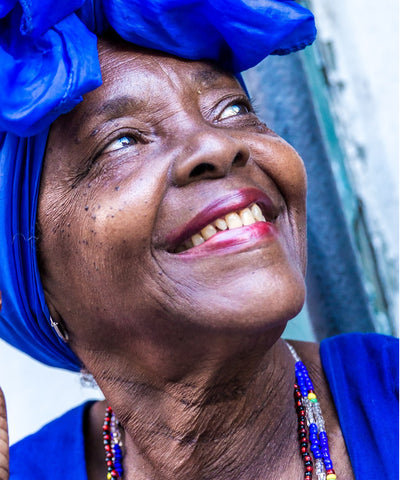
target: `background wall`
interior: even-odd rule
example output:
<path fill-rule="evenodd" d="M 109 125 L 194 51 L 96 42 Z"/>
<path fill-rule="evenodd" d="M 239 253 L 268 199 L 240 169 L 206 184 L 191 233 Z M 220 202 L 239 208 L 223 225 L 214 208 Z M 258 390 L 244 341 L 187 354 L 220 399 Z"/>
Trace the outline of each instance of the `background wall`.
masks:
<path fill-rule="evenodd" d="M 319 38 L 315 48 L 306 52 L 306 67 L 310 74 L 310 64 L 315 63 L 324 84 L 313 90 L 320 107 L 316 109 L 321 121 L 327 120 L 323 108 L 328 108 L 332 117 L 341 155 L 332 150 L 332 129 L 325 130 L 326 141 L 331 144 L 331 161 L 345 213 L 363 272 L 364 283 L 371 303 L 375 331 L 398 334 L 398 240 L 399 113 L 399 1 L 387 0 L 380 2 L 354 0 L 350 2 L 343 0 L 332 2 L 317 0 L 309 0 L 309 5 L 318 19 Z M 316 88 L 316 75 L 308 74 L 309 78 Z"/>
<path fill-rule="evenodd" d="M 338 218 L 347 225 L 352 258 L 361 276 L 357 289 L 369 297 L 371 306 L 362 319 L 359 315 L 359 308 L 355 305 L 355 316 L 345 326 L 340 323 L 348 314 L 355 301 L 343 304 L 343 311 L 335 312 L 335 303 L 321 300 L 305 309 L 298 319 L 291 322 L 287 336 L 293 338 L 313 339 L 334 332 L 336 328 L 353 329 L 358 327 L 386 332 L 395 332 L 397 327 L 398 203 L 398 57 L 398 0 L 383 0 L 376 2 L 369 0 L 336 1 L 316 0 L 309 5 L 316 15 L 319 32 L 319 43 L 302 54 L 286 57 L 270 58 L 245 78 L 254 94 L 262 115 L 287 139 L 289 135 L 315 171 L 313 191 L 315 208 L 328 209 L 330 202 L 323 198 L 323 188 L 318 187 L 318 169 L 324 164 L 331 169 L 336 183 L 336 201 L 342 205 L 344 211 L 336 216 L 324 215 L 337 227 Z M 82 386 L 78 375 L 43 366 L 0 341 L 0 383 L 5 391 L 8 407 L 11 443 L 15 441 L 87 398 L 101 398 L 100 392 Z M 331 315 L 332 323 L 320 326 L 316 321 L 321 315 L 319 308 Z M 301 118 L 306 118 L 312 127 L 306 136 L 299 132 Z M 326 298 L 331 294 L 328 274 L 323 277 Z M 274 85 L 273 78 L 279 82 L 286 81 L 287 94 L 282 94 L 281 83 Z M 289 85 L 297 85 L 298 103 Z M 316 223 L 313 231 L 317 233 L 320 225 Z M 320 258 L 315 254 L 317 270 Z M 328 260 L 335 258 L 330 250 Z M 322 256 L 327 252 L 315 252 Z M 287 96 L 291 91 L 290 103 Z"/>

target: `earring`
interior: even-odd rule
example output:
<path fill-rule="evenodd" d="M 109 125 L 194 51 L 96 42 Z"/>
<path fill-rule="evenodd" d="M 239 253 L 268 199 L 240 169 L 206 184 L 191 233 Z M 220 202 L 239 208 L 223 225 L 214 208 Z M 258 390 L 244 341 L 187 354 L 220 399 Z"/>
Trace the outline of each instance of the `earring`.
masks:
<path fill-rule="evenodd" d="M 67 343 L 69 339 L 69 337 L 68 333 L 62 325 L 61 323 L 57 322 L 56 323 L 50 315 L 51 328 L 52 327 L 53 328 L 60 339 L 65 343 Z"/>

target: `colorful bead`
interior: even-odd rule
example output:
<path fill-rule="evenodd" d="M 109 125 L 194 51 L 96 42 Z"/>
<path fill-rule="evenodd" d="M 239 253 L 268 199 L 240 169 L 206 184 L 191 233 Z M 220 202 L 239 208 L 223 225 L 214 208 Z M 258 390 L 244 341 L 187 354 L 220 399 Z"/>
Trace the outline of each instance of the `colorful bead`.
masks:
<path fill-rule="evenodd" d="M 294 385 L 294 392 L 295 406 L 298 419 L 298 434 L 301 452 L 305 469 L 304 475 L 304 479 L 311 479 L 313 470 L 319 480 L 334 480 L 337 478 L 335 473 L 329 451 L 328 438 L 325 429 L 325 425 L 320 406 L 313 385 L 306 368 L 291 345 L 287 344 L 289 349 L 296 362 L 295 367 L 295 371 L 296 381 Z M 308 436 L 310 447 L 315 463 L 314 467 L 310 464 L 309 455 L 307 451 L 307 446 L 305 442 L 306 434 L 304 431 L 306 425 L 308 425 Z"/>
<path fill-rule="evenodd" d="M 122 451 L 121 449 L 122 443 L 116 419 L 110 406 L 106 411 L 103 427 L 103 440 L 106 457 L 106 463 L 108 472 L 107 475 L 107 480 L 119 479 L 123 475 L 122 462 Z"/>

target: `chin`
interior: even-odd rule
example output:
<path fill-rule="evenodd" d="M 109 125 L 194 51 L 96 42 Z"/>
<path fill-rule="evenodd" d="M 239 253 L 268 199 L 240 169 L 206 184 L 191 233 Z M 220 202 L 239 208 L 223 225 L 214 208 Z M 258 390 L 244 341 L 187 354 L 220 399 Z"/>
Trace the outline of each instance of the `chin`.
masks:
<path fill-rule="evenodd" d="M 218 330 L 233 331 L 237 330 L 258 331 L 281 326 L 285 328 L 287 322 L 300 312 L 304 304 L 306 291 L 304 277 L 301 269 L 292 269 L 284 275 L 274 275 L 261 269 L 253 272 L 248 276 L 236 276 L 226 283 L 223 288 L 214 284 L 213 288 L 207 290 L 199 287 L 194 296 L 190 296 L 191 310 L 191 320 L 201 326 Z"/>

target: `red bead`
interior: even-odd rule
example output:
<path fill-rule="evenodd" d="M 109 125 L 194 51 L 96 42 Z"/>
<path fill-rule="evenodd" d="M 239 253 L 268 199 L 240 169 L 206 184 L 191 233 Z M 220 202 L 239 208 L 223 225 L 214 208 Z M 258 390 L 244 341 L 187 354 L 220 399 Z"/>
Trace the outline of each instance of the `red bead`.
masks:
<path fill-rule="evenodd" d="M 114 478 L 118 478 L 119 476 L 119 474 L 115 469 L 110 472 L 112 477 Z"/>
<path fill-rule="evenodd" d="M 311 466 L 307 466 L 306 469 L 306 471 L 311 472 L 313 471 L 313 466 L 309 465 Z"/>
<path fill-rule="evenodd" d="M 299 417 L 305 416 L 305 412 L 302 408 L 300 411 L 299 409 L 298 416 Z"/>
<path fill-rule="evenodd" d="M 326 474 L 335 474 L 335 473 L 334 469 L 327 469 L 326 472 Z"/>
<path fill-rule="evenodd" d="M 103 434 L 103 439 L 109 441 L 107 440 L 111 440 L 111 436 L 109 434 L 105 434 L 104 436 Z"/>
<path fill-rule="evenodd" d="M 109 405 L 106 410 L 106 412 L 111 413 L 112 413 L 113 410 L 112 409 Z"/>
<path fill-rule="evenodd" d="M 109 460 L 106 462 L 107 466 L 113 466 L 113 464 L 112 460 Z"/>
<path fill-rule="evenodd" d="M 104 446 L 104 447 L 106 451 L 106 452 L 110 452 L 111 450 L 111 446 L 107 444 L 107 445 Z"/>
<path fill-rule="evenodd" d="M 108 425 L 103 425 L 103 431 L 110 431 L 110 426 Z"/>
<path fill-rule="evenodd" d="M 308 455 L 304 457 L 304 461 L 311 461 L 311 457 Z"/>
<path fill-rule="evenodd" d="M 301 447 L 300 451 L 302 452 L 300 453 L 306 453 L 307 451 L 307 447 Z"/>
<path fill-rule="evenodd" d="M 106 455 L 106 459 L 111 459 L 113 458 L 113 454 L 110 450 Z"/>

